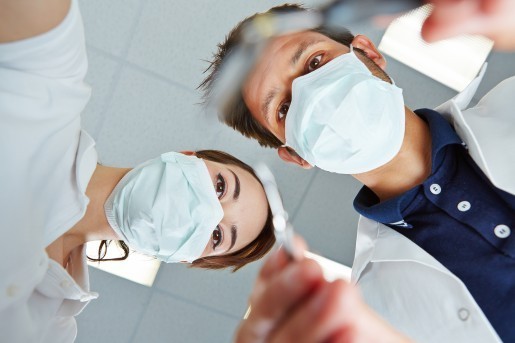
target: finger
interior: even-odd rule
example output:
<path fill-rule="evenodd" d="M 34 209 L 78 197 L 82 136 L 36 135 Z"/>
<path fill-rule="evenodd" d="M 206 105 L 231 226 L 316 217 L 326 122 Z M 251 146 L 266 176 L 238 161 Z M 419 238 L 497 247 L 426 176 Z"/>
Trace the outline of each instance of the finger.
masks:
<path fill-rule="evenodd" d="M 291 263 L 285 268 L 283 272 L 275 275 L 266 282 L 263 287 L 255 288 L 251 296 L 251 311 L 249 316 L 242 326 L 241 330 L 244 337 L 259 337 L 266 338 L 277 324 L 283 321 L 285 316 L 315 288 L 321 283 L 324 282 L 322 270 L 318 263 L 309 259 L 304 259 L 298 262 Z"/>
<path fill-rule="evenodd" d="M 267 280 L 270 276 L 278 273 L 284 269 L 289 263 L 290 259 L 284 248 L 285 247 L 281 247 L 273 253 L 269 257 L 261 269 L 258 276 L 258 280 Z M 305 242 L 301 236 L 295 235 L 294 240 L 294 247 L 297 252 L 302 252 L 306 250 L 307 246 Z"/>
<path fill-rule="evenodd" d="M 475 1 L 464 1 L 466 0 L 451 1 L 433 0 L 432 2 L 435 6 L 430 16 L 424 21 L 421 32 L 423 38 L 428 42 L 432 42 L 465 33 L 470 33 L 471 25 L 474 25 L 480 15 L 479 10 L 479 4 Z"/>
<path fill-rule="evenodd" d="M 480 4 L 479 6 L 481 11 L 486 14 L 490 14 L 495 13 L 501 10 L 502 10 L 503 4 L 508 3 L 512 0 L 479 0 Z"/>
<path fill-rule="evenodd" d="M 355 287 L 351 286 L 346 289 L 346 294 L 342 299 L 341 304 L 342 308 L 339 312 L 343 317 L 348 316 L 339 323 L 335 322 L 332 326 L 328 324 L 327 332 L 332 332 L 330 339 L 324 339 L 324 342 L 331 343 L 366 342 L 383 342 L 412 343 L 410 339 L 394 328 L 363 302 Z"/>
<path fill-rule="evenodd" d="M 280 328 L 273 333 L 273 342 L 323 342 L 328 340 L 337 332 L 343 329 L 350 330 L 352 311 L 348 307 L 353 304 L 358 297 L 357 293 L 353 290 L 351 285 L 342 280 L 338 280 L 331 283 L 326 282 L 312 294 L 308 300 L 296 308 L 282 324 Z"/>

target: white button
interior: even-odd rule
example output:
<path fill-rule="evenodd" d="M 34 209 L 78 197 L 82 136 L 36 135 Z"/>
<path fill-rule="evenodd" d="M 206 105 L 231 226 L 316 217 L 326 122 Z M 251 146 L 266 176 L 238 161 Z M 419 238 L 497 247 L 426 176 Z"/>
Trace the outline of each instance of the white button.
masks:
<path fill-rule="evenodd" d="M 468 309 L 464 308 L 460 308 L 462 309 L 459 309 L 458 314 L 459 318 L 463 321 L 467 321 L 470 316 L 470 313 Z"/>
<path fill-rule="evenodd" d="M 510 228 L 506 225 L 502 224 L 495 226 L 494 231 L 495 235 L 500 238 L 507 238 L 509 235 L 510 237 L 511 232 Z"/>
<path fill-rule="evenodd" d="M 430 187 L 430 189 L 431 193 L 432 193 L 436 195 L 441 193 L 441 189 L 440 185 L 436 184 L 432 184 Z"/>
<path fill-rule="evenodd" d="M 60 285 L 62 286 L 60 287 L 66 288 L 70 287 L 71 283 L 67 280 L 63 280 L 64 281 L 61 281 Z"/>
<path fill-rule="evenodd" d="M 8 297 L 15 297 L 19 290 L 19 287 L 16 285 L 12 285 L 7 288 L 6 293 Z"/>
<path fill-rule="evenodd" d="M 471 204 L 467 201 L 461 201 L 458 205 L 457 207 L 459 211 L 464 212 L 468 211 L 471 207 Z"/>

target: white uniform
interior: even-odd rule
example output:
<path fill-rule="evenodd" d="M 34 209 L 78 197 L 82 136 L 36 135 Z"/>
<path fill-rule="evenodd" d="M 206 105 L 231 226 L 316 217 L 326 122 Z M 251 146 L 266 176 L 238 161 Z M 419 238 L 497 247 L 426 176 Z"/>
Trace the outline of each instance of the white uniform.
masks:
<path fill-rule="evenodd" d="M 391 228 L 361 216 L 359 221 L 355 256 L 352 273 L 352 280 L 359 285 L 366 302 L 370 306 L 398 329 L 419 342 L 476 342 L 480 343 L 501 341 L 500 339 L 462 281 L 455 276 L 434 258 L 413 242 Z M 470 155 L 496 187 L 515 194 L 515 127 L 515 117 L 512 112 L 515 105 L 515 77 L 505 80 L 489 92 L 474 108 L 466 109 L 485 71 L 484 67 L 479 76 L 462 93 L 435 109 L 450 121 L 458 134 L 467 144 Z"/>
<path fill-rule="evenodd" d="M 98 297 L 89 291 L 88 273 L 83 246 L 73 251 L 66 270 L 47 256 L 44 248 L 68 230 L 83 217 L 88 203 L 85 190 L 97 163 L 97 157 L 93 139 L 80 128 L 80 114 L 90 97 L 90 89 L 84 82 L 87 66 L 83 28 L 77 1 L 72 1 L 70 11 L 62 23 L 47 33 L 28 39 L 0 45 L 0 227 L 2 235 L 0 242 L 0 340 L 7 342 L 72 342 L 76 336 L 76 323 L 73 316 L 79 313 L 90 299 Z"/>

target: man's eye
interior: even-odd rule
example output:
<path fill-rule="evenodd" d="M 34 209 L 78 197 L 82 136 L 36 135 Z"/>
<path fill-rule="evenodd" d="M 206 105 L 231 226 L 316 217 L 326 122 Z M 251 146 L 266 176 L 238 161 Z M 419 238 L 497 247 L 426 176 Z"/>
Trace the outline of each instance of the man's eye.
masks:
<path fill-rule="evenodd" d="M 290 101 L 288 101 L 283 103 L 282 103 L 279 109 L 278 118 L 280 121 L 284 119 L 286 116 L 290 106 Z"/>
<path fill-rule="evenodd" d="M 217 194 L 218 199 L 221 199 L 225 193 L 226 185 L 224 178 L 220 175 L 222 174 L 218 174 L 217 177 L 215 188 L 216 196 Z"/>
<path fill-rule="evenodd" d="M 316 69 L 321 65 L 322 57 L 324 55 L 318 55 L 311 59 L 310 61 L 307 70 L 308 68 L 308 72 L 311 72 Z"/>
<path fill-rule="evenodd" d="M 222 234 L 222 232 L 219 226 L 218 225 L 212 233 L 213 249 L 216 249 L 221 243 L 223 239 Z"/>

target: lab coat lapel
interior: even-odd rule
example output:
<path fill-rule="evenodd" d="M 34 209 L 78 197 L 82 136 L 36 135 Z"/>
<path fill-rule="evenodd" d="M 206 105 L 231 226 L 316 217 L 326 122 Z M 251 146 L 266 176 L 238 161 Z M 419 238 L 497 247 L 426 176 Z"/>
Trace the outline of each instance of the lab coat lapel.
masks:
<path fill-rule="evenodd" d="M 471 81 L 469 85 L 462 91 L 456 95 L 456 96 L 434 109 L 445 117 L 451 124 L 455 125 L 454 118 L 455 114 L 453 110 L 457 107 L 460 110 L 464 110 L 470 103 L 474 96 L 476 92 L 478 87 L 482 80 L 486 71 L 488 64 L 484 63 L 477 77 Z"/>
<path fill-rule="evenodd" d="M 360 215 L 358 225 L 356 244 L 355 255 L 352 267 L 351 280 L 354 284 L 358 281 L 361 274 L 366 265 L 370 262 L 374 252 L 375 244 L 379 231 L 378 226 L 381 224 Z"/>
<path fill-rule="evenodd" d="M 485 63 L 478 76 L 468 85 L 466 89 L 450 100 L 439 106 L 435 110 L 442 114 L 454 127 L 461 139 L 467 144 L 470 155 L 483 172 L 496 187 L 515 195 L 515 154 L 513 132 L 515 132 L 515 102 L 513 98 L 515 91 L 515 77 L 505 80 L 491 90 L 488 94 L 483 97 L 475 107 L 466 109 L 474 95 L 484 75 L 487 64 Z"/>
<path fill-rule="evenodd" d="M 424 250 L 404 236 L 392 229 L 382 224 L 364 217 L 360 216 L 358 227 L 356 249 L 351 278 L 354 283 L 358 282 L 360 276 L 368 263 L 406 261 L 410 261 L 420 263 L 446 274 L 452 275 L 446 268 Z"/>
<path fill-rule="evenodd" d="M 85 193 L 88 184 L 94 172 L 98 158 L 96 149 L 94 149 L 95 145 L 95 142 L 91 136 L 85 131 L 81 130 L 76 162 L 77 164 L 76 169 L 77 187 L 81 193 Z"/>

